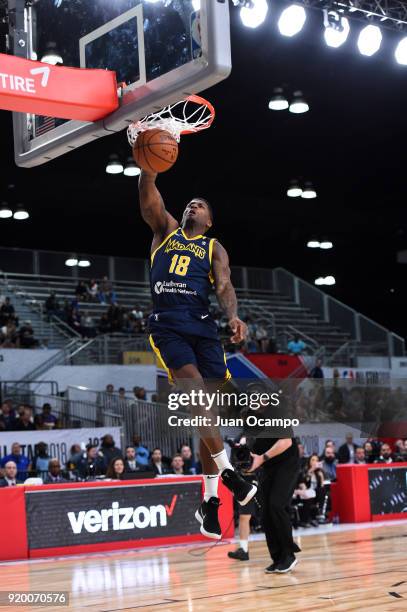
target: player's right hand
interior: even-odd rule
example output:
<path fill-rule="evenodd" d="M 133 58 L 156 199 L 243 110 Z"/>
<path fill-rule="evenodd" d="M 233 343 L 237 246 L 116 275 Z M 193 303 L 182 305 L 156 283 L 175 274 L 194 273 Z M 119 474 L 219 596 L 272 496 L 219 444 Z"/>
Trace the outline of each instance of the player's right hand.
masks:
<path fill-rule="evenodd" d="M 228 321 L 229 326 L 232 330 L 232 334 L 231 341 L 236 344 L 243 342 L 246 338 L 248 333 L 248 329 L 246 323 L 245 323 L 237 317 L 236 317 Z"/>

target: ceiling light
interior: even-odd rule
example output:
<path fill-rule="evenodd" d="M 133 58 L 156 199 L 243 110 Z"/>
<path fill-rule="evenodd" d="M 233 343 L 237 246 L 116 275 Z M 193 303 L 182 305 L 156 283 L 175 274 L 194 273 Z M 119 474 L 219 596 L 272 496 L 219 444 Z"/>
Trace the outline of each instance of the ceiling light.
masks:
<path fill-rule="evenodd" d="M 310 182 L 306 182 L 305 185 L 301 195 L 302 198 L 307 199 L 313 199 L 317 197 L 317 194 L 314 188 Z"/>
<path fill-rule="evenodd" d="M 109 156 L 109 160 L 107 165 L 106 168 L 106 173 L 111 174 L 120 174 L 122 173 L 124 169 L 122 164 L 119 160 L 118 156 L 115 154 L 113 154 Z"/>
<path fill-rule="evenodd" d="M 124 169 L 124 175 L 127 176 L 132 177 L 140 175 L 141 171 L 139 167 L 137 166 L 136 165 L 132 157 L 129 157 L 127 160 L 126 165 Z"/>
<path fill-rule="evenodd" d="M 246 27 L 255 28 L 261 25 L 265 20 L 267 15 L 268 9 L 268 5 L 267 0 L 252 0 L 250 6 L 243 6 L 240 11 L 240 15 L 242 22 Z"/>
<path fill-rule="evenodd" d="M 325 284 L 328 285 L 334 285 L 336 282 L 335 278 L 332 276 L 329 276 L 325 277 Z"/>
<path fill-rule="evenodd" d="M 315 279 L 314 284 L 317 285 L 324 285 L 325 283 L 325 279 L 322 277 L 318 277 L 320 278 Z"/>
<path fill-rule="evenodd" d="M 199 0 L 192 0 L 192 4 L 194 11 L 199 11 L 201 6 L 201 1 Z"/>
<path fill-rule="evenodd" d="M 371 56 L 377 52 L 381 46 L 382 36 L 380 29 L 376 26 L 372 25 L 369 25 L 362 29 L 359 36 L 357 45 L 361 54 L 367 56 Z"/>
<path fill-rule="evenodd" d="M 59 64 L 63 64 L 63 59 L 57 49 L 57 46 L 55 42 L 49 42 L 46 47 L 46 50 L 44 54 L 41 59 L 41 62 L 47 63 L 53 65 Z"/>
<path fill-rule="evenodd" d="M 7 203 L 3 202 L 0 208 L 0 218 L 4 219 L 12 217 L 13 214 L 12 211 Z"/>
<path fill-rule="evenodd" d="M 76 256 L 74 255 L 73 255 L 65 261 L 65 265 L 69 267 L 73 267 L 77 265 L 78 265 L 78 260 Z"/>
<path fill-rule="evenodd" d="M 320 242 L 316 240 L 310 240 L 309 242 L 308 240 L 307 247 L 310 248 L 319 248 L 320 246 Z"/>
<path fill-rule="evenodd" d="M 19 206 L 18 206 L 13 216 L 14 219 L 17 220 L 25 220 L 29 218 L 29 214 L 27 210 L 21 205 Z"/>
<path fill-rule="evenodd" d="M 395 53 L 395 57 L 397 62 L 402 65 L 407 65 L 407 37 L 404 37 L 399 43 L 396 49 Z"/>
<path fill-rule="evenodd" d="M 289 105 L 288 101 L 283 93 L 282 88 L 275 88 L 272 98 L 271 98 L 268 106 L 270 110 L 278 111 L 288 109 Z"/>
<path fill-rule="evenodd" d="M 299 114 L 309 111 L 309 105 L 305 100 L 301 91 L 296 91 L 293 95 L 293 100 L 290 105 L 289 109 L 290 113 Z"/>
<path fill-rule="evenodd" d="M 80 259 L 77 264 L 80 267 L 84 267 L 82 268 L 88 267 L 92 266 L 91 265 L 90 261 L 86 259 Z"/>
<path fill-rule="evenodd" d="M 327 240 L 322 240 L 324 241 L 321 241 L 320 245 L 319 245 L 321 249 L 331 249 L 333 248 L 333 244 L 332 242 Z"/>
<path fill-rule="evenodd" d="M 324 20 L 325 30 L 324 35 L 326 44 L 331 47 L 337 48 L 343 44 L 347 40 L 350 30 L 349 22 L 347 18 L 340 15 L 334 11 L 325 11 L 326 17 Z"/>
<path fill-rule="evenodd" d="M 303 7 L 297 5 L 293 5 L 283 10 L 283 11 L 278 22 L 278 26 L 281 34 L 288 37 L 292 37 L 301 31 L 303 27 L 306 20 L 306 13 Z"/>
<path fill-rule="evenodd" d="M 287 196 L 290 197 L 298 197 L 302 195 L 302 189 L 296 180 L 292 180 L 287 191 Z"/>

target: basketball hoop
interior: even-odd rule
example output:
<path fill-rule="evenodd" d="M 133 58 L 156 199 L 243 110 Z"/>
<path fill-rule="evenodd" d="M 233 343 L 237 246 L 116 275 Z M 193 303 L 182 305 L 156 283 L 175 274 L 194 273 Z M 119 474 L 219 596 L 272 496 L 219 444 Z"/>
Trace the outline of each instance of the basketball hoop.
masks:
<path fill-rule="evenodd" d="M 127 132 L 129 144 L 133 147 L 139 134 L 144 131 L 155 128 L 164 130 L 168 132 L 179 142 L 181 135 L 194 133 L 209 128 L 213 122 L 215 115 L 215 110 L 211 103 L 199 96 L 195 95 L 191 95 L 185 99 L 171 105 L 166 106 L 160 111 L 149 115 L 138 121 L 131 124 L 128 128 Z"/>

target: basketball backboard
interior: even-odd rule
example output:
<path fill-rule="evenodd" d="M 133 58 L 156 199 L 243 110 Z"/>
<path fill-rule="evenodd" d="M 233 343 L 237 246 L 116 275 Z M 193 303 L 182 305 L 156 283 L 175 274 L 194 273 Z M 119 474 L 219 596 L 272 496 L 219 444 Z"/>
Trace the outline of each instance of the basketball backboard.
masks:
<path fill-rule="evenodd" d="M 25 58 L 42 60 L 51 51 L 62 58 L 64 66 L 87 68 L 102 68 L 116 71 L 118 82 L 126 85 L 121 89 L 120 108 L 102 121 L 90 123 L 14 113 L 15 160 L 18 166 L 32 167 L 46 162 L 100 137 L 126 129 L 131 122 L 193 93 L 198 93 L 227 77 L 231 69 L 229 11 L 228 2 L 222 0 L 126 0 L 9 0 L 10 26 L 14 54 Z"/>

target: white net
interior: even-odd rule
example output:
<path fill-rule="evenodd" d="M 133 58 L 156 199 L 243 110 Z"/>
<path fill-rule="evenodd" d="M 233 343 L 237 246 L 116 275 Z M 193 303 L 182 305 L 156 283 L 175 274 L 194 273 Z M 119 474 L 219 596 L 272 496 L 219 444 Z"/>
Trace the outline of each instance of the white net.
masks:
<path fill-rule="evenodd" d="M 129 144 L 133 147 L 139 134 L 144 131 L 151 129 L 160 129 L 168 131 L 179 143 L 182 134 L 194 133 L 210 127 L 214 119 L 215 112 L 211 104 L 204 99 L 198 96 L 191 96 L 186 99 L 165 107 L 158 112 L 149 115 L 138 121 L 131 124 L 127 131 Z"/>

